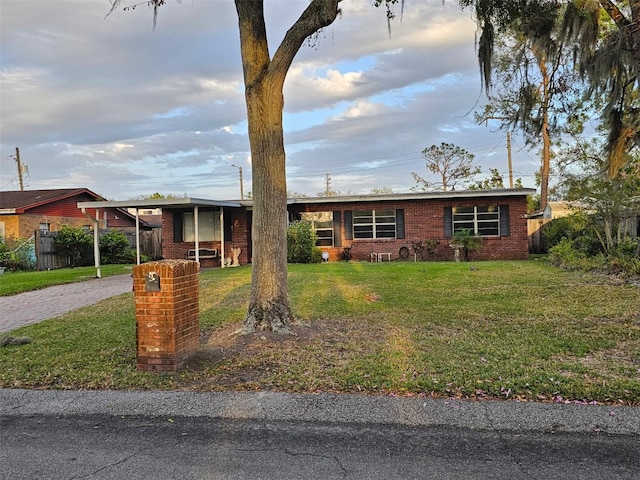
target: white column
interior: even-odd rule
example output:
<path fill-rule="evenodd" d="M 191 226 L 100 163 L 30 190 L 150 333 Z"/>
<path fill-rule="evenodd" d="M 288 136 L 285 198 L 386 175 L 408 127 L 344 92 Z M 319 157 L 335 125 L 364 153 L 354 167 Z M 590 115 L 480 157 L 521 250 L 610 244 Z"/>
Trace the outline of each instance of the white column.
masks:
<path fill-rule="evenodd" d="M 195 260 L 196 262 L 200 262 L 199 253 L 199 207 L 195 205 L 194 210 L 194 227 L 195 249 Z"/>
<path fill-rule="evenodd" d="M 220 230 L 221 236 L 220 234 L 221 242 L 220 254 L 221 262 L 221 267 L 224 268 L 225 266 L 225 248 L 224 244 L 225 240 L 224 233 L 224 215 L 223 208 L 221 205 L 220 210 Z"/>

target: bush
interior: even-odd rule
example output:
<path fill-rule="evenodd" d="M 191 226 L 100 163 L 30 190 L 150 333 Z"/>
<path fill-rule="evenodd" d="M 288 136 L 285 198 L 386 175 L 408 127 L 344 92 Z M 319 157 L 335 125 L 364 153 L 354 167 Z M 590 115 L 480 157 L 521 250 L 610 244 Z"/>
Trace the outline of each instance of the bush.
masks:
<path fill-rule="evenodd" d="M 291 223 L 287 229 L 287 259 L 288 263 L 320 263 L 322 251 L 316 245 L 317 238 L 309 222 L 302 221 Z"/>
<path fill-rule="evenodd" d="M 57 252 L 68 257 L 69 266 L 73 267 L 82 265 L 83 256 L 87 255 L 91 251 L 93 244 L 93 237 L 83 229 L 79 227 L 73 227 L 69 225 L 62 225 L 56 236 L 55 243 Z"/>
<path fill-rule="evenodd" d="M 561 267 L 559 266 L 567 267 L 571 265 L 575 265 L 584 261 L 587 256 L 584 252 L 574 248 L 572 240 L 566 237 L 560 239 L 557 244 L 549 249 L 549 261 L 555 266 Z"/>
<path fill-rule="evenodd" d="M 35 269 L 35 256 L 34 245 L 32 241 L 28 239 L 15 239 L 11 238 L 6 240 L 0 239 L 0 265 L 10 271 L 31 270 Z"/>
<path fill-rule="evenodd" d="M 101 263 L 106 264 L 126 264 L 135 263 L 135 252 L 131 249 L 130 244 L 126 236 L 121 232 L 113 230 L 100 237 L 99 243 L 101 259 Z"/>
<path fill-rule="evenodd" d="M 550 249 L 559 244 L 562 239 L 574 240 L 577 237 L 585 230 L 587 221 L 584 214 L 576 212 L 567 216 L 554 219 L 545 225 L 543 227 L 543 232 L 546 242 L 547 248 Z"/>

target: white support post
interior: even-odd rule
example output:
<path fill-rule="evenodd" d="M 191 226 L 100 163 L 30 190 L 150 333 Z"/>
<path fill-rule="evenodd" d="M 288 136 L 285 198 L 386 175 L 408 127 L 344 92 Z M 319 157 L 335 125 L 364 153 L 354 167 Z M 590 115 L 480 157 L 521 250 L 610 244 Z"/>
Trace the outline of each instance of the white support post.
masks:
<path fill-rule="evenodd" d="M 195 249 L 195 261 L 199 263 L 200 262 L 199 253 L 199 207 L 195 205 L 194 210 L 194 227 Z"/>
<path fill-rule="evenodd" d="M 221 267 L 224 268 L 225 266 L 225 251 L 224 244 L 225 240 L 224 235 L 224 215 L 223 208 L 221 205 L 220 210 L 220 226 L 221 236 L 220 234 L 221 242 L 220 254 L 221 258 Z"/>
<path fill-rule="evenodd" d="M 94 262 L 96 270 L 96 277 L 101 278 L 100 258 L 99 241 L 99 211 L 100 210 L 96 209 L 96 219 L 92 218 L 94 226 Z"/>
<path fill-rule="evenodd" d="M 139 265 L 141 264 L 140 240 L 140 230 L 139 211 L 137 207 L 135 209 L 136 231 L 136 264 Z"/>

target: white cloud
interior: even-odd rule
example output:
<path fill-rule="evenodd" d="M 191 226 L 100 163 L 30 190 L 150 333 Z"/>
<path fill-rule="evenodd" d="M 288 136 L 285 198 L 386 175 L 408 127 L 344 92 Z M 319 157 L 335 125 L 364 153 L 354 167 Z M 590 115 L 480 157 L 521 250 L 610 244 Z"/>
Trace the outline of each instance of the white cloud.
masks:
<path fill-rule="evenodd" d="M 2 0 L 0 7 L 0 129 L 1 188 L 11 187 L 15 166 L 8 157 L 19 145 L 24 163 L 30 166 L 30 188 L 87 187 L 110 198 L 125 198 L 156 192 L 228 198 L 237 197 L 237 169 L 230 164 L 242 165 L 247 186 L 252 178 L 236 15 L 231 1 L 168 2 L 160 9 L 157 28 L 152 29 L 152 11 L 142 4 L 134 12 L 118 10 L 105 19 L 110 5 L 103 0 L 27 1 Z M 399 191 L 411 187 L 410 170 L 424 168 L 419 152 L 427 145 L 447 141 L 464 145 L 484 145 L 488 136 L 497 144 L 501 138 L 465 117 L 478 100 L 479 84 L 474 47 L 475 26 L 467 13 L 461 13 L 456 2 L 407 2 L 402 22 L 396 18 L 389 37 L 384 9 L 371 8 L 370 0 L 346 0 L 341 3 L 343 15 L 297 55 L 285 83 L 285 131 L 290 189 L 311 194 L 322 190 L 324 173 L 330 171 L 340 191 L 365 192 L 387 184 Z M 271 52 L 307 4 L 307 0 L 265 1 Z M 489 160 L 499 162 L 505 155 L 496 153 Z"/>

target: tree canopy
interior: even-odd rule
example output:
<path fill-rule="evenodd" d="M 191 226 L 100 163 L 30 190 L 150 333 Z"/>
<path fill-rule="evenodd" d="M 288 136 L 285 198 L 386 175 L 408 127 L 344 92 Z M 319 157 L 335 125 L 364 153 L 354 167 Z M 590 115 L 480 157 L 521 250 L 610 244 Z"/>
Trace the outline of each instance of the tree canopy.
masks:
<path fill-rule="evenodd" d="M 480 168 L 474 165 L 473 161 L 475 157 L 473 154 L 462 148 L 453 144 L 442 142 L 441 145 L 433 145 L 423 150 L 422 154 L 426 162 L 426 168 L 440 178 L 436 181 L 427 181 L 415 172 L 411 172 L 418 186 L 413 188 L 426 191 L 429 190 L 440 189 L 444 191 L 453 190 L 464 181 L 468 180 L 473 176 L 481 172 Z"/>
<path fill-rule="evenodd" d="M 474 10 L 481 33 L 478 42 L 478 58 L 485 87 L 490 91 L 492 84 L 492 71 L 496 40 L 516 25 L 527 37 L 539 43 L 548 43 L 554 26 L 559 23 L 561 27 L 561 39 L 575 41 L 573 57 L 577 70 L 587 81 L 590 87 L 585 94 L 601 94 L 605 102 L 601 117 L 608 128 L 606 169 L 610 177 L 614 178 L 626 162 L 630 151 L 640 145 L 640 0 L 613 1 L 606 0 L 460 0 L 460 5 Z"/>

